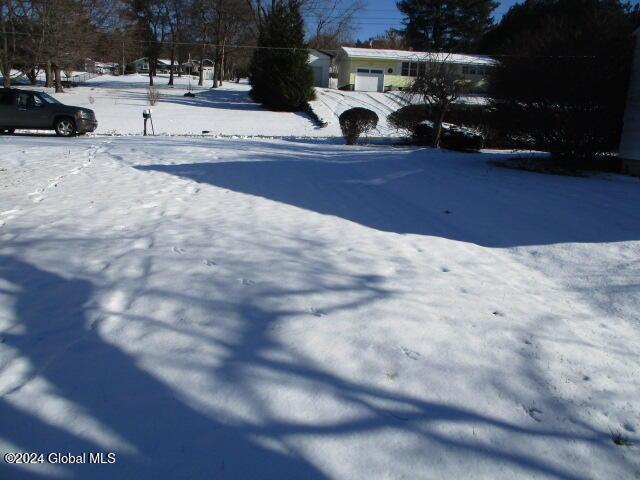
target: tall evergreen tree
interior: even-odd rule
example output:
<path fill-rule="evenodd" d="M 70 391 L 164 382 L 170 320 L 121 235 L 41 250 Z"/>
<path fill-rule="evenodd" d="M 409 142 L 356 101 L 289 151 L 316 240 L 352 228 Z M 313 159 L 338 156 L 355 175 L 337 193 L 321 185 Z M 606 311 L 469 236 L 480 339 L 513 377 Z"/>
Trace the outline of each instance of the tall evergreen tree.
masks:
<path fill-rule="evenodd" d="M 288 0 L 275 3 L 264 19 L 260 26 L 258 45 L 251 62 L 249 79 L 252 86 L 252 98 L 271 109 L 293 111 L 303 109 L 307 101 L 313 99 L 313 74 L 308 62 L 308 52 L 304 39 L 304 23 L 300 10 L 301 0 Z"/>
<path fill-rule="evenodd" d="M 469 52 L 475 50 L 484 34 L 493 24 L 492 12 L 498 7 L 498 2 L 491 0 L 401 0 L 396 3 L 398 8 L 405 16 L 403 33 L 407 44 L 416 50 L 425 51 Z"/>
<path fill-rule="evenodd" d="M 563 161 L 587 163 L 600 158 L 617 148 L 623 117 L 633 49 L 632 33 L 640 22 L 640 7 L 621 0 L 527 0 L 512 7 L 498 26 L 485 36 L 483 50 L 488 53 L 499 55 L 500 65 L 493 74 L 493 97 L 500 100 L 495 104 L 510 118 L 509 126 L 517 136 L 531 136 L 536 142 L 535 148 L 549 151 Z"/>

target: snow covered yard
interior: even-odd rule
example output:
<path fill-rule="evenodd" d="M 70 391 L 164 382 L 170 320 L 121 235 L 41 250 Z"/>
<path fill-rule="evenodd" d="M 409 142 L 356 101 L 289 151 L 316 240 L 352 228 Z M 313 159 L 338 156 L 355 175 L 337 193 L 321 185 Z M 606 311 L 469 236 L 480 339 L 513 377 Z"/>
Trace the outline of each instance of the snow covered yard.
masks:
<path fill-rule="evenodd" d="M 0 478 L 270 478 L 636 478 L 640 476 L 640 210 L 640 181 L 617 176 L 555 177 L 493 167 L 488 161 L 503 154 L 460 154 L 410 148 L 348 147 L 315 141 L 95 137 L 66 140 L 44 137 L 0 137 L 0 452 L 116 452 L 114 465 L 0 465 Z M 636 444 L 629 447 L 614 445 L 613 434 Z"/>
<path fill-rule="evenodd" d="M 241 83 L 225 82 L 222 88 L 211 89 L 209 80 L 204 87 L 197 87 L 197 80 L 191 80 L 191 91 L 195 94 L 195 98 L 183 97 L 190 89 L 188 76 L 174 78 L 174 86 L 167 86 L 168 75 L 157 75 L 154 86 L 160 93 L 160 103 L 150 107 L 146 90 L 149 82 L 148 75 L 137 74 L 122 76 L 103 75 L 91 79 L 81 86 L 66 89 L 64 93 L 56 94 L 52 88 L 20 86 L 27 89 L 45 90 L 65 104 L 94 109 L 99 125 L 95 133 L 99 135 L 140 135 L 143 131 L 142 110 L 152 108 L 155 132 L 163 136 L 188 135 L 255 137 L 308 137 L 329 138 L 342 136 L 338 116 L 346 110 L 355 107 L 366 108 L 375 112 L 379 118 L 378 126 L 369 136 L 380 138 L 399 137 L 403 134 L 387 124 L 387 116 L 407 104 L 407 99 L 399 92 L 380 93 L 339 91 L 334 89 L 316 88 L 316 99 L 309 104 L 324 126 L 320 125 L 304 112 L 275 112 L 267 110 L 253 101 L 249 95 L 250 86 L 245 79 Z M 467 97 L 460 101 L 477 103 L 482 102 L 482 98 Z"/>

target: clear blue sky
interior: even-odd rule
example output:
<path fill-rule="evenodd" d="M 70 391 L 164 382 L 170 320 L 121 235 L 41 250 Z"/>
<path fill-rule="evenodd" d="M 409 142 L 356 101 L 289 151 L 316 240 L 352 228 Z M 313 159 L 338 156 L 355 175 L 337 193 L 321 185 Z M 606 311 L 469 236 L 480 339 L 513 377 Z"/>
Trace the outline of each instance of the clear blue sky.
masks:
<path fill-rule="evenodd" d="M 356 18 L 356 26 L 358 30 L 355 36 L 359 39 L 365 39 L 378 34 L 382 33 L 389 28 L 401 26 L 402 16 L 396 6 L 396 0 L 365 0 L 366 6 Z M 502 0 L 500 6 L 495 13 L 496 20 L 499 20 L 502 16 L 517 0 Z"/>

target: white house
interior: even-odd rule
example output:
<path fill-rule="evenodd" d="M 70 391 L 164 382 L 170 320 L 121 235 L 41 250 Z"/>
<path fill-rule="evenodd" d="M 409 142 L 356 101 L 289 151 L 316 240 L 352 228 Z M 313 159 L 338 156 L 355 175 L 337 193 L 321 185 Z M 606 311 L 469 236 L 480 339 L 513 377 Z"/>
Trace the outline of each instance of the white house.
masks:
<path fill-rule="evenodd" d="M 87 58 L 84 64 L 84 71 L 91 73 L 104 74 L 108 73 L 112 74 L 119 70 L 119 64 L 114 62 L 100 62 Z"/>
<path fill-rule="evenodd" d="M 407 88 L 411 83 L 427 66 L 431 62 L 445 62 L 452 65 L 461 76 L 470 83 L 474 91 L 480 94 L 487 85 L 487 80 L 490 69 L 496 65 L 496 61 L 488 57 L 472 55 L 422 52 L 395 50 L 342 47 L 336 58 L 336 62 L 338 69 L 338 88 L 348 90 L 381 92 L 391 90 Z"/>
<path fill-rule="evenodd" d="M 311 49 L 309 51 L 309 64 L 313 72 L 314 78 L 314 86 L 319 87 L 328 88 L 330 83 L 331 55 L 328 54 L 319 50 Z"/>
<path fill-rule="evenodd" d="M 143 57 L 131 62 L 136 72 L 143 73 L 148 73 L 150 64 L 148 57 Z M 158 59 L 156 63 L 156 70 L 160 73 L 168 73 L 171 69 L 171 60 L 167 59 Z M 173 67 L 174 73 L 178 68 L 178 63 L 179 62 L 175 61 Z"/>
<path fill-rule="evenodd" d="M 634 56 L 632 73 L 630 81 L 627 105 L 624 120 L 624 124 L 621 142 L 619 152 L 620 157 L 623 161 L 623 168 L 625 172 L 634 175 L 640 175 L 640 27 L 634 33 L 636 41 Z"/>

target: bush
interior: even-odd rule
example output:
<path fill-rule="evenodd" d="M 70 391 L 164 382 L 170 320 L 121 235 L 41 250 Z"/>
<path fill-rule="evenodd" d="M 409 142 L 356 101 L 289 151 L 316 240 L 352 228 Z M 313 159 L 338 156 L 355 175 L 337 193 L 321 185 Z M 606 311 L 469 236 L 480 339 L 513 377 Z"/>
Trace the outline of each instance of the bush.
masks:
<path fill-rule="evenodd" d="M 378 117 L 376 113 L 367 109 L 358 107 L 347 110 L 340 115 L 339 120 L 342 132 L 347 144 L 350 145 L 355 145 L 361 135 L 367 133 L 376 127 L 378 122 Z"/>
<path fill-rule="evenodd" d="M 441 136 L 441 147 L 456 150 L 467 150 L 476 151 L 484 147 L 485 132 L 492 129 L 490 122 L 495 121 L 494 117 L 481 113 L 483 109 L 462 104 L 451 106 L 448 118 L 452 123 L 443 124 Z M 422 104 L 416 104 L 403 107 L 389 116 L 388 121 L 394 128 L 405 131 L 411 136 L 414 142 L 420 145 L 431 145 L 433 138 L 432 108 L 428 105 Z"/>
<path fill-rule="evenodd" d="M 160 93 L 158 89 L 152 86 L 148 86 L 147 88 L 146 86 L 146 94 L 149 105 L 153 106 L 157 104 L 160 98 Z"/>
<path fill-rule="evenodd" d="M 413 136 L 414 131 L 418 124 L 430 118 L 430 109 L 428 105 L 420 104 L 404 106 L 390 115 L 389 114 L 387 121 L 395 129 L 404 131 Z"/>
<path fill-rule="evenodd" d="M 484 138 L 478 131 L 446 123 L 442 125 L 441 142 L 442 146 L 447 149 L 463 151 L 477 151 L 483 148 Z M 413 137 L 417 144 L 424 145 L 431 145 L 433 136 L 433 122 L 428 120 L 420 123 L 415 127 Z"/>

